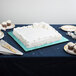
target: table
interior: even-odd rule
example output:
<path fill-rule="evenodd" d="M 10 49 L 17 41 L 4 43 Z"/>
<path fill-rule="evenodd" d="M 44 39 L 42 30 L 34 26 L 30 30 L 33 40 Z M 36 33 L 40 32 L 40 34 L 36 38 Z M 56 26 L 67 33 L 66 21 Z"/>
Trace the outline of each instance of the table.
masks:
<path fill-rule="evenodd" d="M 71 75 L 72 73 L 72 76 L 74 72 L 75 74 L 75 70 L 73 70 L 76 66 L 76 56 L 72 55 L 66 53 L 63 49 L 64 46 L 67 42 L 56 45 L 43 48 L 31 51 L 32 52 L 25 52 L 11 37 L 6 33 L 12 30 L 6 30 L 8 31 L 4 31 L 5 35 L 5 37 L 3 39 L 19 50 L 23 52 L 25 54 L 22 56 L 18 56 L 14 55 L 10 56 L 9 54 L 9 56 L 5 55 L 4 57 L 4 55 L 0 55 L 0 74 L 2 74 L 4 76 L 8 75 L 9 76 L 16 76 L 14 75 L 22 76 L 20 75 L 25 76 L 25 75 L 27 76 L 31 76 L 36 75 L 34 76 L 39 76 L 48 75 L 46 76 L 55 75 L 59 75 L 63 74 L 64 76 L 65 74 L 69 75 L 67 74 Z M 71 37 L 67 36 L 65 31 L 63 31 L 60 29 L 58 28 L 63 25 L 52 25 L 55 29 L 59 31 L 62 35 L 70 40 L 70 41 L 75 42 L 76 40 L 72 39 Z M 16 24 L 16 27 L 19 27 L 17 26 L 21 27 L 26 25 L 26 26 L 28 25 L 24 24 L 20 25 Z"/>

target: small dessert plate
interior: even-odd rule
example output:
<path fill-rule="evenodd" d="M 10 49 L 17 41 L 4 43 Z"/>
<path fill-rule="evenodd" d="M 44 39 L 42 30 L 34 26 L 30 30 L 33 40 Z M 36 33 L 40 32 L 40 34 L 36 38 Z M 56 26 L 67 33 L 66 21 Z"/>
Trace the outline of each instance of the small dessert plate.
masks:
<path fill-rule="evenodd" d="M 68 54 L 76 55 L 76 54 L 73 50 L 69 50 L 68 48 L 68 44 L 67 43 L 64 47 L 65 52 L 70 53 Z"/>
<path fill-rule="evenodd" d="M 0 25 L 0 30 L 6 30 L 6 28 L 3 28 L 1 24 Z"/>
<path fill-rule="evenodd" d="M 76 26 L 70 25 L 64 25 L 59 28 L 65 31 L 75 31 L 76 30 Z"/>
<path fill-rule="evenodd" d="M 11 29 L 15 27 L 15 24 L 11 24 L 9 27 L 8 25 L 6 29 Z"/>
<path fill-rule="evenodd" d="M 4 34 L 1 30 L 0 32 L 0 38 L 1 40 L 4 36 Z"/>
<path fill-rule="evenodd" d="M 15 27 L 15 24 L 10 24 L 12 25 L 5 27 L 7 28 L 2 27 L 1 23 L 0 25 L 0 30 L 2 30 L 11 29 Z"/>

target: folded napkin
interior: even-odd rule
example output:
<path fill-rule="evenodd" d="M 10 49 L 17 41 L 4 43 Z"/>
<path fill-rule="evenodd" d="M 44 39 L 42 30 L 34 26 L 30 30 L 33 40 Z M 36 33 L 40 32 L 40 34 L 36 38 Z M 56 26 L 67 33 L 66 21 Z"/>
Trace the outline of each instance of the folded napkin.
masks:
<path fill-rule="evenodd" d="M 23 53 L 12 46 L 3 40 L 0 40 L 0 53 L 6 55 L 10 55 L 14 54 L 19 55 L 23 55 Z M 5 48 L 5 45 L 9 45 L 7 47 L 9 46 L 9 48 Z M 12 50 L 16 51 L 14 52 L 10 50 Z"/>

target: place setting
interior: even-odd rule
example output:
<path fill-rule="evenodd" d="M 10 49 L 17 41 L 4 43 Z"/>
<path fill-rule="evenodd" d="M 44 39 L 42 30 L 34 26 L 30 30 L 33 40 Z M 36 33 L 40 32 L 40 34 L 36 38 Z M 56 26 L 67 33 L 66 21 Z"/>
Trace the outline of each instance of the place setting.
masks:
<path fill-rule="evenodd" d="M 61 30 L 66 31 L 66 35 L 70 37 L 71 39 L 76 40 L 76 26 L 72 25 L 64 25 L 60 27 Z M 67 53 L 71 54 L 72 55 L 76 55 L 76 43 L 69 41 L 64 47 L 64 51 Z"/>
<path fill-rule="evenodd" d="M 0 53 L 4 55 L 14 55 L 12 54 L 18 55 L 22 55 L 24 54 L 12 46 L 4 40 L 3 39 L 5 36 L 3 31 L 1 30 L 7 31 L 5 30 L 12 29 L 15 27 L 15 24 L 12 23 L 11 20 L 7 20 L 6 22 L 2 22 L 0 25 Z"/>
<path fill-rule="evenodd" d="M 8 20 L 3 22 L 0 24 L 0 29 L 4 30 L 9 29 L 13 29 L 15 26 L 15 24 L 10 21 L 12 20 Z"/>

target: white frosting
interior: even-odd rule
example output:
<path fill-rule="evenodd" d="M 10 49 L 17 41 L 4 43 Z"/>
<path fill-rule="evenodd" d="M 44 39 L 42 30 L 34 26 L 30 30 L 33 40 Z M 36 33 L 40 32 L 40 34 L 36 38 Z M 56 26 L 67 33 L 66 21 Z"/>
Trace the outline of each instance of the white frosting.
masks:
<path fill-rule="evenodd" d="M 62 36 L 59 32 L 58 34 L 58 30 L 57 32 L 53 27 L 48 24 L 44 23 L 34 23 L 34 24 L 30 26 L 26 26 L 22 27 L 14 28 L 13 33 L 21 42 L 23 42 L 24 45 L 29 48 L 32 47 L 39 46 L 44 44 L 53 42 L 61 39 Z"/>
<path fill-rule="evenodd" d="M 7 25 L 7 23 L 6 22 L 2 22 L 2 25 Z"/>
<path fill-rule="evenodd" d="M 74 49 L 76 49 L 76 45 L 75 44 Z"/>
<path fill-rule="evenodd" d="M 69 46 L 73 46 L 76 45 L 72 42 L 69 42 L 68 44 Z"/>
<path fill-rule="evenodd" d="M 7 23 L 11 23 L 11 20 L 7 20 Z"/>

